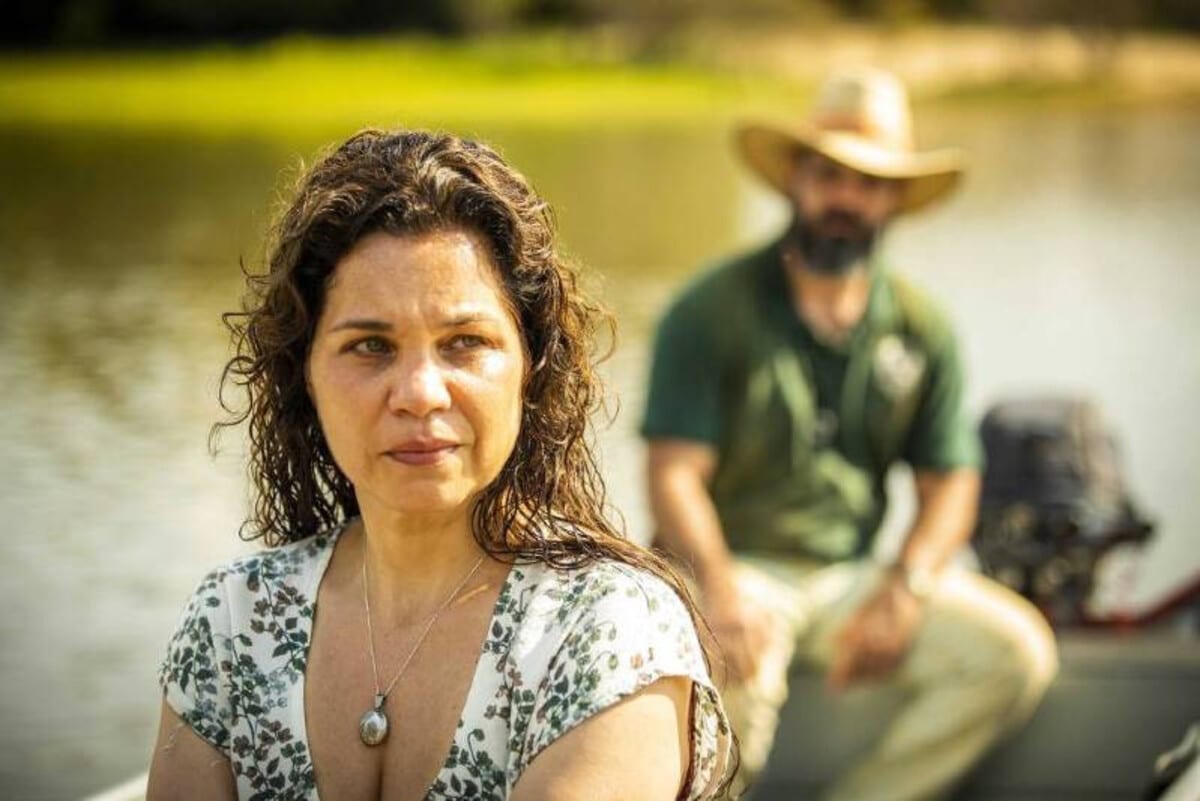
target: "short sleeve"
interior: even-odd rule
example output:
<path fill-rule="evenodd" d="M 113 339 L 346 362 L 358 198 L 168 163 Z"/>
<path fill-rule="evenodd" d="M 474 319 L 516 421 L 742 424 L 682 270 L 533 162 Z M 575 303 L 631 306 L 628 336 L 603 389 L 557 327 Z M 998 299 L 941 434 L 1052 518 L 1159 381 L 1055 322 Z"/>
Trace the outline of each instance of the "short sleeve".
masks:
<path fill-rule="evenodd" d="M 536 691 L 517 775 L 544 749 L 585 720 L 665 677 L 682 676 L 692 680 L 690 777 L 682 799 L 709 799 L 721 783 L 729 762 L 730 730 L 715 689 L 712 685 L 692 620 L 678 596 L 662 580 L 629 567 L 610 565 L 587 579 L 585 586 L 577 582 L 567 596 L 577 608 L 567 617 L 564 637 L 548 663 L 545 678 Z"/>
<path fill-rule="evenodd" d="M 904 459 L 916 470 L 946 471 L 967 467 L 980 467 L 982 460 L 981 450 L 975 427 L 963 408 L 964 373 L 954 336 L 948 332 L 930 353 L 929 370 L 925 392 L 917 409 L 904 451 Z"/>
<path fill-rule="evenodd" d="M 720 403 L 721 369 L 720 353 L 714 329 L 718 321 L 706 319 L 704 304 L 697 303 L 695 295 L 687 295 L 669 310 L 659 324 L 654 343 L 645 412 L 641 432 L 646 439 L 674 438 L 718 444 L 721 433 Z"/>
<path fill-rule="evenodd" d="M 159 678 L 166 702 L 197 735 L 228 756 L 230 747 L 231 712 L 227 689 L 220 676 L 227 670 L 233 655 L 230 647 L 229 618 L 220 571 L 214 571 L 201 582 L 187 604 L 177 628 L 168 643 L 166 656 L 161 666 Z"/>

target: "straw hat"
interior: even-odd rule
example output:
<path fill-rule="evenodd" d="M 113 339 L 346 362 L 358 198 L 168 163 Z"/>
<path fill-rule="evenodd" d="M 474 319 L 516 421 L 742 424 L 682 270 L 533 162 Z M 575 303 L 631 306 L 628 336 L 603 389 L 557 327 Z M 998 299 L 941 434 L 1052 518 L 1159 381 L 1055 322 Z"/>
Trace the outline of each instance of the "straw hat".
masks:
<path fill-rule="evenodd" d="M 777 190 L 786 194 L 796 150 L 812 150 L 856 171 L 883 178 L 906 179 L 897 211 L 912 212 L 951 192 L 963 174 L 962 153 L 954 148 L 916 153 L 909 99 L 904 85 L 895 76 L 875 69 L 858 69 L 835 72 L 821 88 L 809 116 L 797 125 L 784 126 L 756 123 L 742 125 L 734 132 L 738 150 L 748 165 Z"/>

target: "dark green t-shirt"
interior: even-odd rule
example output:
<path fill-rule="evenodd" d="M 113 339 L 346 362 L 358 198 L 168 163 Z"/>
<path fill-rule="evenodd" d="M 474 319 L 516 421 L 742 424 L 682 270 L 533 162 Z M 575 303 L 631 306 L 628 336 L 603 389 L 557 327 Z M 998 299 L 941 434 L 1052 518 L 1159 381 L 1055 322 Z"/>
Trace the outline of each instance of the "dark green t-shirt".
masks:
<path fill-rule="evenodd" d="M 945 318 L 924 295 L 876 264 L 867 311 L 842 350 L 818 342 L 795 314 L 777 243 L 723 264 L 694 281 L 668 310 L 658 329 L 642 433 L 647 439 L 668 438 L 705 442 L 717 448 L 718 464 L 710 489 L 730 547 L 736 551 L 783 552 L 834 560 L 866 553 L 885 511 L 884 481 L 889 465 L 900 459 L 917 469 L 941 471 L 980 464 L 980 451 L 973 427 L 962 411 L 963 378 L 953 333 Z"/>

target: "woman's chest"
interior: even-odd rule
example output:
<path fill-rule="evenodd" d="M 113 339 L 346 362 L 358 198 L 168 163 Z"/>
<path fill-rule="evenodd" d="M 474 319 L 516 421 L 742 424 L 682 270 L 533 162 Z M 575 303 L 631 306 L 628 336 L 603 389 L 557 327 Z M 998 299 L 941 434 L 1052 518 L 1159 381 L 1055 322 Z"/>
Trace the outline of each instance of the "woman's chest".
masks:
<path fill-rule="evenodd" d="M 422 626 L 376 633 L 374 668 L 364 618 L 334 604 L 319 607 L 305 678 L 304 707 L 307 740 L 319 795 L 326 799 L 422 799 L 454 763 L 454 757 L 468 745 L 460 723 L 478 718 L 493 699 L 498 681 L 495 664 L 483 647 L 491 621 L 491 602 L 484 599 L 447 614 L 422 638 Z M 376 692 L 386 695 L 380 711 L 387 721 L 387 735 L 379 744 L 367 745 L 360 733 L 362 717 L 373 710 Z"/>

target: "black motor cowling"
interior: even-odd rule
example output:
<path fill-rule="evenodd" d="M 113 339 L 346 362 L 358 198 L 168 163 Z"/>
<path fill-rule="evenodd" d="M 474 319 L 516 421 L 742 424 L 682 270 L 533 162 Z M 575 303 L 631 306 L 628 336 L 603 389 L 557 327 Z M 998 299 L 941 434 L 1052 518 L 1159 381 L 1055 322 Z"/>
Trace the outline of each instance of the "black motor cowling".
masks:
<path fill-rule="evenodd" d="M 1120 466 L 1115 436 L 1104 424 L 1096 406 L 1085 400 L 1070 398 L 1033 398 L 1005 401 L 992 407 L 980 425 L 986 460 L 980 510 L 972 543 L 985 572 L 1034 601 L 1056 626 L 1086 623 L 1086 603 L 1096 586 L 1096 570 L 1104 556 L 1118 546 L 1145 543 L 1153 536 L 1153 525 L 1135 508 Z"/>

